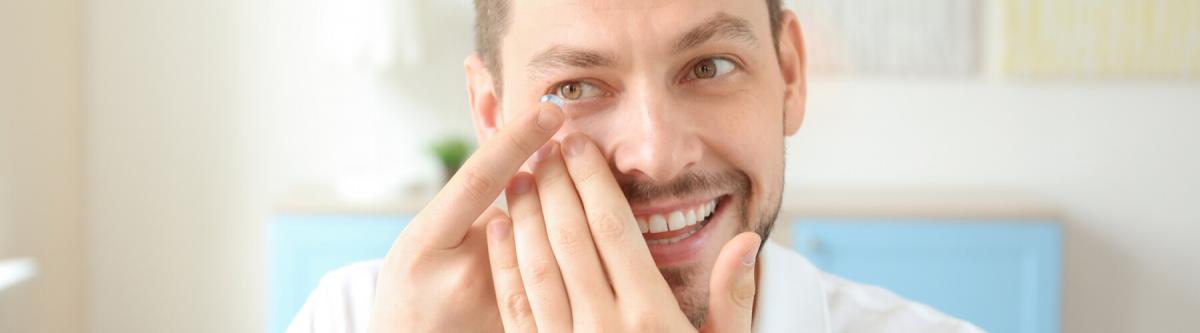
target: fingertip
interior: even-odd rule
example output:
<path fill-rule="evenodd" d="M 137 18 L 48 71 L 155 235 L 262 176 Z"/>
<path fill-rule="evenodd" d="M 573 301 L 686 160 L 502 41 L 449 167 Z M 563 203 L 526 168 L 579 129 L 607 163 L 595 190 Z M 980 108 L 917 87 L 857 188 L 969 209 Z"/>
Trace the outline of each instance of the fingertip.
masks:
<path fill-rule="evenodd" d="M 757 243 L 760 243 L 762 239 L 761 240 L 761 235 L 760 235 L 756 232 L 751 231 L 747 231 L 738 235 L 738 237 L 740 237 L 744 239 L 750 239 Z"/>
<path fill-rule="evenodd" d="M 754 232 L 744 232 L 737 235 L 726 244 L 722 250 L 721 261 L 730 268 L 739 267 L 754 267 L 756 263 L 760 248 L 762 244 L 762 240 L 761 236 Z M 738 264 L 734 263 L 735 259 Z"/>
<path fill-rule="evenodd" d="M 527 193 L 532 186 L 533 179 L 531 175 L 527 172 L 521 171 L 516 174 L 512 179 L 507 189 L 507 192 L 512 195 L 521 194 Z"/>
<path fill-rule="evenodd" d="M 749 266 L 754 266 L 756 261 L 758 260 L 758 254 L 762 245 L 762 236 L 758 235 L 758 232 L 751 231 L 747 231 L 737 236 L 738 242 L 742 243 L 745 248 L 740 258 L 742 258 L 742 265 Z"/>
<path fill-rule="evenodd" d="M 494 241 L 502 241 L 507 239 L 511 233 L 511 227 L 507 217 L 498 217 L 487 224 L 487 232 L 490 239 Z"/>
<path fill-rule="evenodd" d="M 761 237 L 755 233 L 751 233 L 751 236 L 743 236 L 743 238 L 749 238 L 752 243 L 749 247 L 749 249 L 744 252 L 741 258 L 742 264 L 746 266 L 753 266 L 755 265 L 761 244 Z"/>
<path fill-rule="evenodd" d="M 561 126 L 564 121 L 563 108 L 564 103 L 561 99 L 554 95 L 545 95 L 540 99 L 537 121 L 538 126 L 544 130 L 549 131 L 555 131 Z"/>
<path fill-rule="evenodd" d="M 563 140 L 563 147 L 564 155 L 570 157 L 579 156 L 586 147 L 590 141 L 587 136 L 581 133 L 576 132 L 567 135 Z"/>

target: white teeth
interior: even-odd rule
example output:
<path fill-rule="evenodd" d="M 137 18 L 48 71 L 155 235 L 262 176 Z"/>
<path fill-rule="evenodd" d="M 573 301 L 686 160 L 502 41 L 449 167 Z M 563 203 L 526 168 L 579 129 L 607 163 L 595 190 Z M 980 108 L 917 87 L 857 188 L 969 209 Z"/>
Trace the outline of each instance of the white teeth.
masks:
<path fill-rule="evenodd" d="M 669 214 L 668 219 L 668 229 L 672 231 L 681 229 L 687 225 L 687 221 L 684 220 L 684 215 L 680 211 L 676 211 Z"/>
<path fill-rule="evenodd" d="M 642 233 L 656 233 L 679 230 L 695 225 L 709 217 L 713 213 L 716 204 L 715 200 L 692 207 L 678 210 L 665 214 L 655 214 L 647 216 L 641 216 L 637 218 L 639 228 Z"/>
<path fill-rule="evenodd" d="M 656 214 L 650 217 L 649 224 L 649 231 L 653 233 L 668 231 L 668 227 L 666 219 L 662 215 Z"/>

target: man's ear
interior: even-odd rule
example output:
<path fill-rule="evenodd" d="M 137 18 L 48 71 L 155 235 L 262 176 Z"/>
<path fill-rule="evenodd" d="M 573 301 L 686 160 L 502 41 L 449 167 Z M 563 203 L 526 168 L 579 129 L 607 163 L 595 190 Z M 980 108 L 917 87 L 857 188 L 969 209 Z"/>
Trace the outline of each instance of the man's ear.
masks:
<path fill-rule="evenodd" d="M 478 53 L 473 53 L 463 62 L 467 81 L 467 89 L 470 107 L 479 146 L 487 141 L 503 124 L 503 116 L 492 76 L 486 65 Z"/>
<path fill-rule="evenodd" d="M 794 12 L 785 9 L 782 14 L 781 27 L 780 25 L 778 52 L 780 69 L 785 83 L 784 110 L 785 132 L 787 136 L 794 135 L 801 126 L 805 113 L 807 86 L 805 66 L 806 62 L 804 41 L 800 26 Z"/>

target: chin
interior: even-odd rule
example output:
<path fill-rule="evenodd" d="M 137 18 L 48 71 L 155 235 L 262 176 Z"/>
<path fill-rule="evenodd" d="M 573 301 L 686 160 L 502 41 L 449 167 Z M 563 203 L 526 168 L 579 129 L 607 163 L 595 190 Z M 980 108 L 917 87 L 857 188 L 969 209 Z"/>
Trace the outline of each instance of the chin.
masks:
<path fill-rule="evenodd" d="M 644 233 L 651 254 L 664 278 L 670 286 L 682 310 L 698 329 L 707 315 L 709 283 L 712 268 L 721 249 L 733 236 L 748 229 L 743 216 L 740 201 L 735 195 L 724 194 L 683 205 L 681 209 L 669 212 L 663 215 L 680 214 L 685 220 L 682 227 L 675 229 L 668 227 L 666 231 Z M 694 220 L 689 220 L 688 212 L 689 208 L 695 215 Z M 650 223 L 655 223 L 649 220 L 658 219 L 652 216 L 645 219 Z M 641 221 L 643 216 L 637 216 Z"/>

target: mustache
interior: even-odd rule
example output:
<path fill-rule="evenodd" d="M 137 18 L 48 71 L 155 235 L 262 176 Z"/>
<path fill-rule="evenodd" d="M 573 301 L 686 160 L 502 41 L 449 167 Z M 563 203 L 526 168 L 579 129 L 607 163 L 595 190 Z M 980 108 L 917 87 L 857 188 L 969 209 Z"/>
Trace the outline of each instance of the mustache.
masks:
<path fill-rule="evenodd" d="M 660 198 L 682 197 L 697 192 L 730 192 L 744 194 L 749 193 L 750 183 L 748 175 L 741 171 L 717 172 L 691 172 L 678 176 L 670 182 L 658 184 L 645 182 L 618 180 L 619 185 L 627 200 L 632 204 L 647 203 Z"/>

